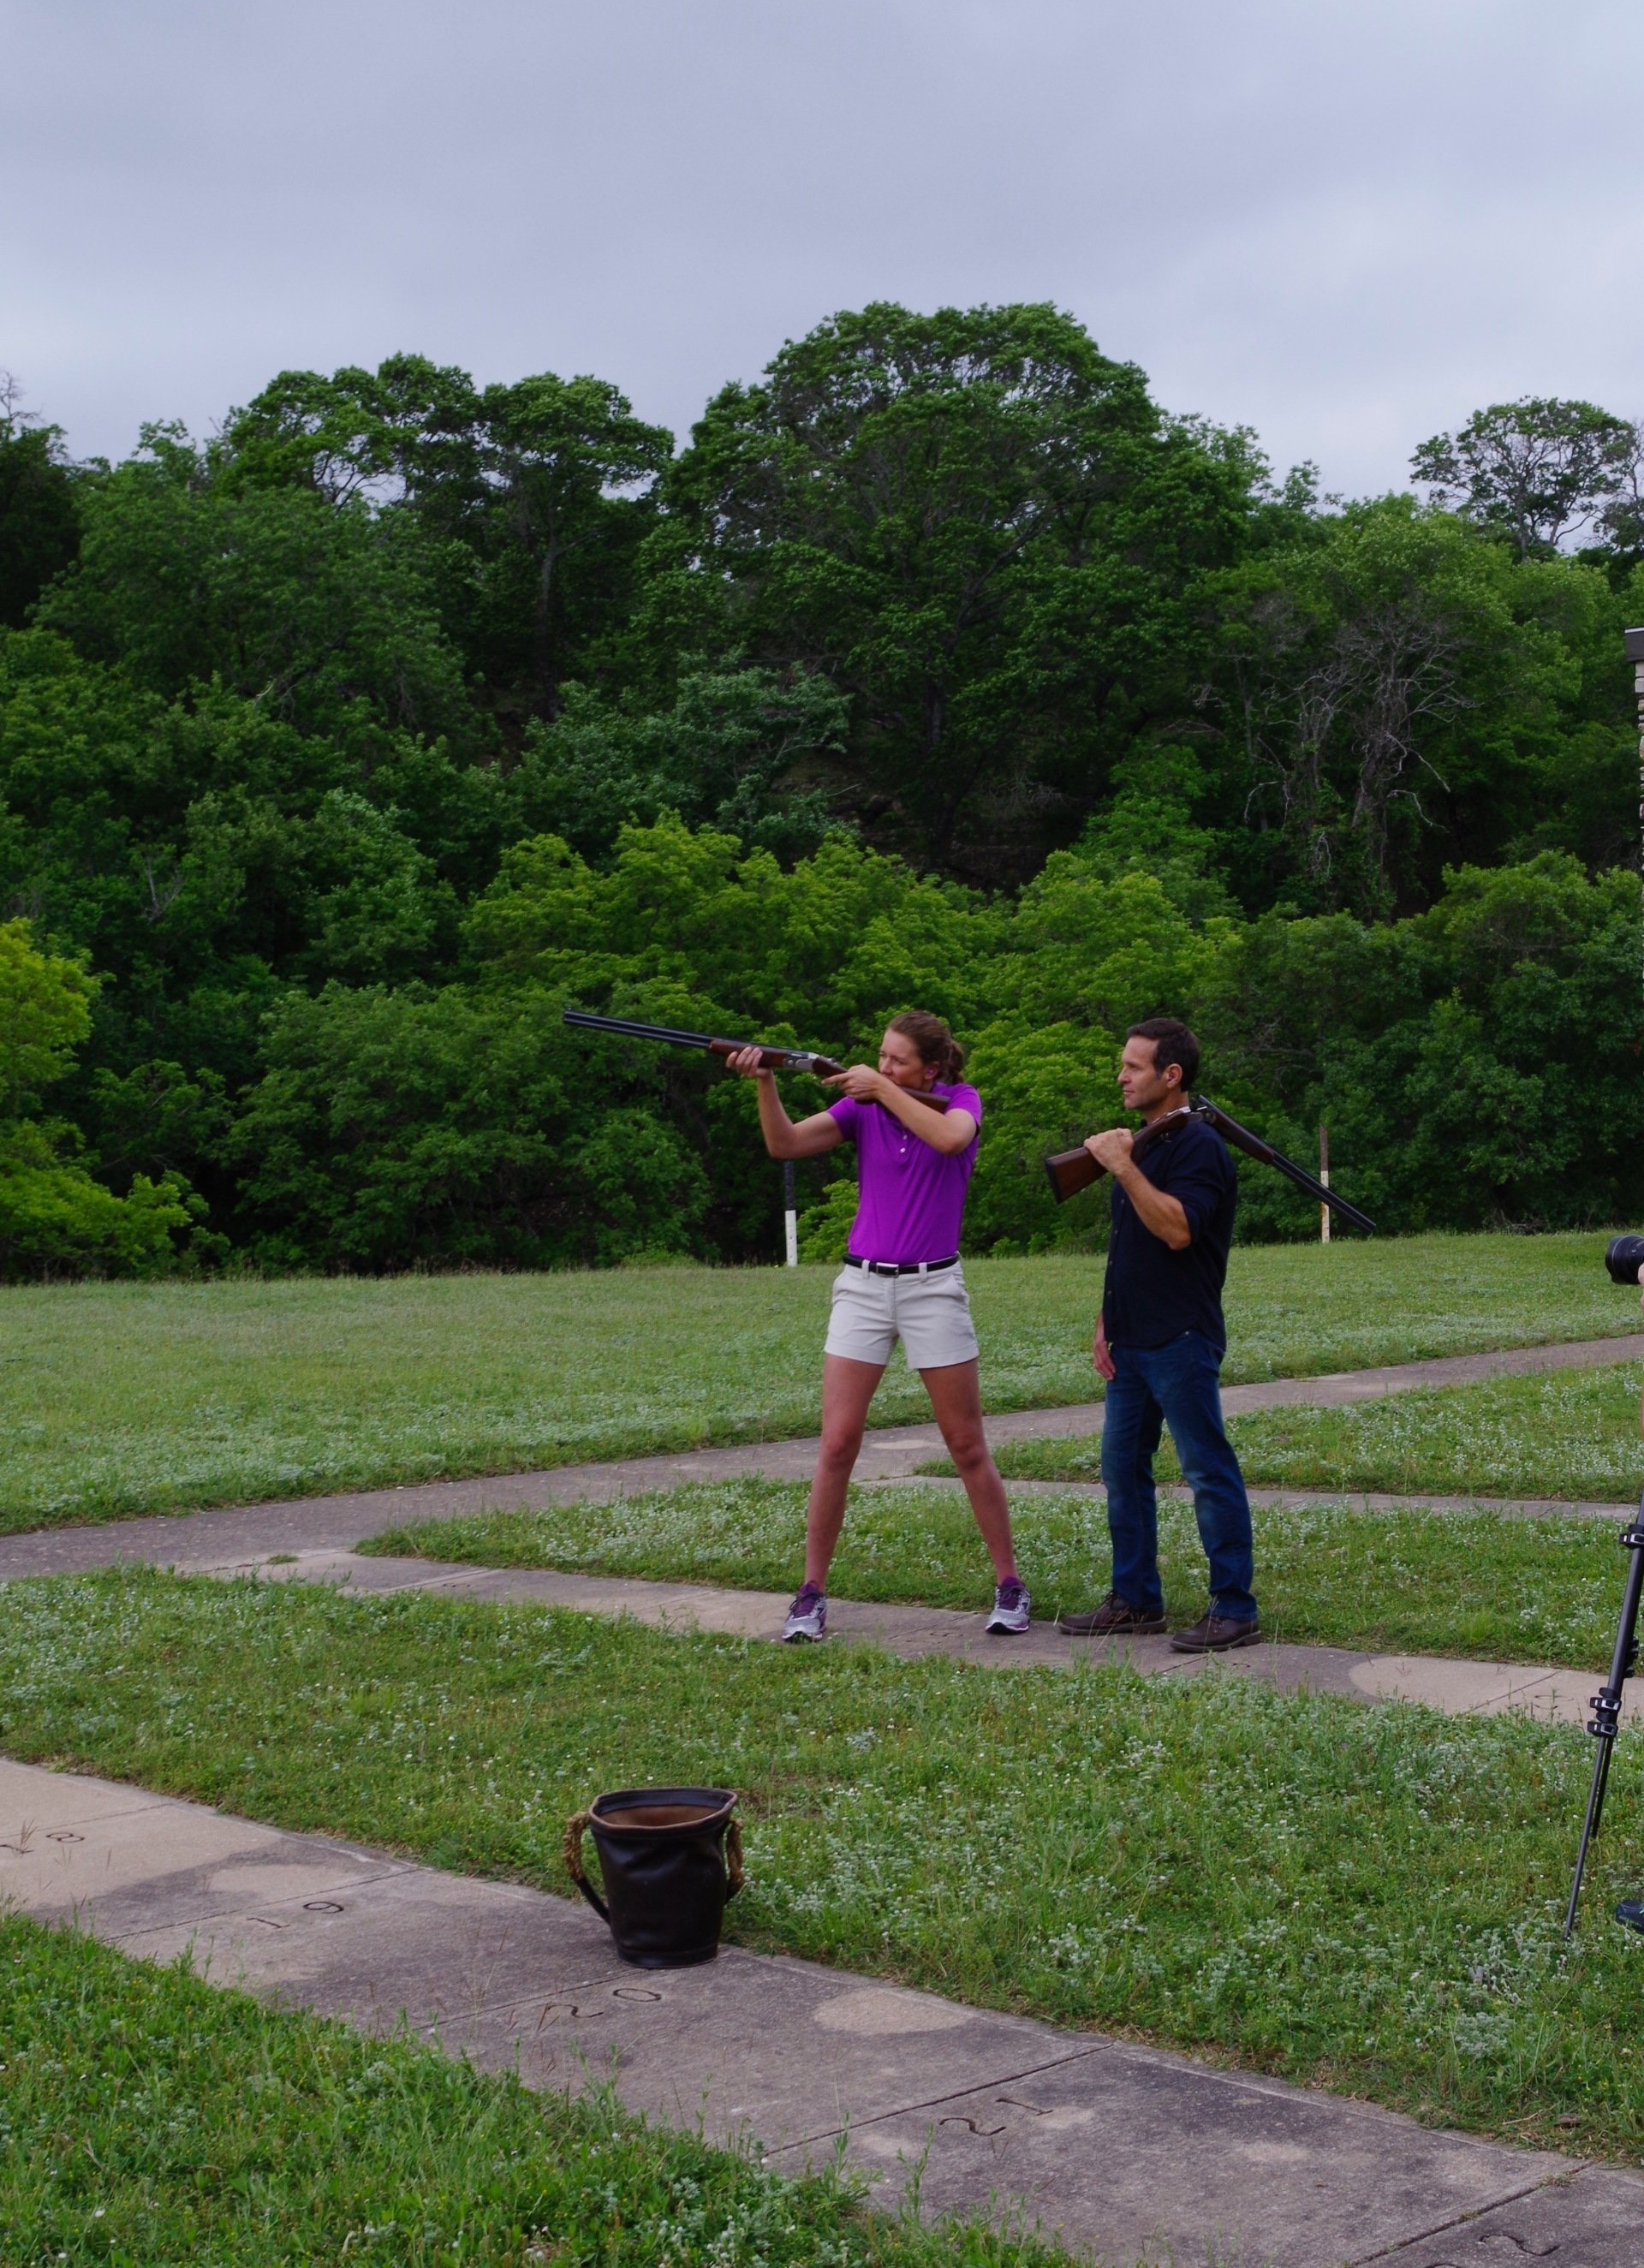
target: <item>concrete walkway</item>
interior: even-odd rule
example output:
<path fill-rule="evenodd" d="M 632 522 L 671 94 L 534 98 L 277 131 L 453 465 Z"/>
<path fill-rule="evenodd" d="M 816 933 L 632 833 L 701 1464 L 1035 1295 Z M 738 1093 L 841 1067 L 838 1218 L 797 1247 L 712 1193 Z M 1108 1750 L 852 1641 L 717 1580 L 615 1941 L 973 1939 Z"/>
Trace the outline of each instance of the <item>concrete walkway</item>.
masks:
<path fill-rule="evenodd" d="M 1431 2130 L 1369 2106 L 1123 2042 L 986 2012 L 795 1961 L 728 1950 L 709 1967 L 664 1972 L 625 1969 L 593 1914 L 567 1898 L 441 1872 L 322 1837 L 291 1834 L 122 1785 L 0 1761 L 0 1895 L 44 1922 L 76 1924 L 135 1956 L 169 1962 L 187 1949 L 209 1977 L 379 2032 L 400 2022 L 486 2068 L 517 2067 L 527 2085 L 573 2089 L 610 2073 L 630 2107 L 725 2139 L 751 2129 L 789 2169 L 825 2159 L 848 2132 L 847 2154 L 890 2200 L 923 2153 L 922 2198 L 930 2209 L 1017 2209 L 1106 2261 L 1199 2268 L 1330 2268 L 1378 2261 L 1425 2268 L 1552 2256 L 1574 2268 L 1637 2268 L 1644 2252 L 1644 2182 L 1615 2169 Z"/>
<path fill-rule="evenodd" d="M 188 1568 L 237 1556 L 248 1560 L 276 1553 L 347 1550 L 360 1540 L 409 1523 L 582 1501 L 601 1501 L 692 1481 L 751 1476 L 807 1480 L 814 1469 L 818 1440 L 807 1438 L 325 1496 L 191 1513 L 36 1530 L 0 1538 L 0 1579 L 83 1570 L 128 1560 Z M 1472 1382 L 1488 1377 L 1644 1359 L 1644 1332 L 1611 1338 L 1514 1349 L 1303 1379 L 1287 1379 L 1227 1388 L 1222 1397 L 1228 1414 L 1296 1404 L 1340 1406 L 1397 1392 Z M 945 1452 L 937 1428 L 928 1424 L 874 1430 L 868 1434 L 856 1473 L 861 1482 L 903 1479 Z M 1089 1435 L 1102 1431 L 1103 1406 L 1098 1403 L 990 1416 L 986 1425 L 990 1441 Z M 1272 1501 L 1315 1501 L 1309 1492 L 1266 1491 Z M 1316 1500 L 1343 1502 L 1339 1493 Z"/>
<path fill-rule="evenodd" d="M 1173 1652 L 1166 1637 L 1072 1640 L 1045 1621 L 1018 1638 L 987 1637 L 979 1612 L 829 1599 L 829 1644 L 867 1642 L 907 1660 L 940 1654 L 997 1670 L 1065 1668 L 1076 1662 L 1121 1660 L 1141 1674 L 1187 1680 L 1210 1673 L 1256 1677 L 1284 1691 L 1316 1691 L 1367 1703 L 1402 1699 L 1454 1715 L 1519 1713 L 1543 1720 L 1584 1724 L 1599 1675 L 1590 1671 L 1421 1655 L 1385 1654 L 1272 1640 L 1210 1660 Z M 372 1596 L 412 1592 L 630 1616 L 652 1627 L 776 1641 L 789 1594 L 730 1587 L 525 1569 L 501 1569 L 343 1552 L 314 1552 L 260 1561 L 232 1559 L 195 1566 L 195 1572 L 326 1582 Z M 1644 1707 L 1644 1690 L 1634 1681 L 1626 1688 L 1622 1718 L 1631 1724 Z"/>

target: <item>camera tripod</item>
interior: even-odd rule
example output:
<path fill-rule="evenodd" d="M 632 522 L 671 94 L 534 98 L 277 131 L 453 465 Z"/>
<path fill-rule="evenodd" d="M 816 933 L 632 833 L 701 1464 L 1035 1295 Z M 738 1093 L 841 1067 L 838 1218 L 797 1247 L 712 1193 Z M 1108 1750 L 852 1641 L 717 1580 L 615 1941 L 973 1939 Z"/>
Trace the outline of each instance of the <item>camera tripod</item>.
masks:
<path fill-rule="evenodd" d="M 1567 1940 L 1573 1933 L 1589 1846 L 1598 1832 L 1611 1757 L 1618 1729 L 1625 1682 L 1634 1668 L 1638 1655 L 1637 1624 L 1644 1586 L 1644 1499 L 1641 1496 L 1639 1512 L 1619 1538 L 1631 1555 L 1615 1646 L 1608 1680 L 1590 1705 L 1594 1712 L 1586 1727 L 1598 1743 L 1572 1888 L 1564 1924 L 1563 1936 Z"/>

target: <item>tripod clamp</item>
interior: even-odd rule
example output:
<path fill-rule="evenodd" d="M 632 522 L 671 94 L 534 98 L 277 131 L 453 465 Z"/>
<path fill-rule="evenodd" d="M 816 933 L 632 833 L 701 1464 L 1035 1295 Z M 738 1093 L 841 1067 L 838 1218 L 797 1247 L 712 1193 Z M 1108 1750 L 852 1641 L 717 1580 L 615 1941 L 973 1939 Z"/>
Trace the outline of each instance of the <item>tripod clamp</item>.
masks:
<path fill-rule="evenodd" d="M 1589 1705 L 1593 1713 L 1587 1722 L 1587 1730 L 1598 1742 L 1576 1864 L 1562 1933 L 1567 1940 L 1574 1930 L 1588 1855 L 1601 1820 L 1610 1765 L 1619 1728 L 1625 1683 L 1636 1667 L 1639 1651 L 1637 1628 L 1641 1596 L 1644 1593 L 1644 1500 L 1641 1497 L 1639 1513 L 1620 1535 L 1621 1544 L 1632 1554 L 1609 1677 Z"/>

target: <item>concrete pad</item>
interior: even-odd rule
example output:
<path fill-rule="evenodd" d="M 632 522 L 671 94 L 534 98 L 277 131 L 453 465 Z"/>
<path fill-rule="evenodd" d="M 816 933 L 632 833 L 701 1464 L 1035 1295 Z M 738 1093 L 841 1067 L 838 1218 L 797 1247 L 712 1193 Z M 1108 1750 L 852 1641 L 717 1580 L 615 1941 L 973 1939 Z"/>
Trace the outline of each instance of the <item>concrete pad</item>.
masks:
<path fill-rule="evenodd" d="M 933 1995 L 859 1980 L 813 1964 L 725 1949 L 715 1962 L 671 1971 L 630 1969 L 575 1992 L 537 1998 L 441 2029 L 442 2043 L 487 2068 L 516 2067 L 530 2087 L 577 2088 L 613 2076 L 627 2107 L 727 2139 L 748 2129 L 772 2147 L 821 2143 L 822 2156 L 841 2128 L 949 2091 L 995 2082 L 1087 2050 L 1080 2038 L 1029 2021 L 970 2009 Z"/>
<path fill-rule="evenodd" d="M 0 1852 L 0 1894 L 32 1914 L 60 1916 L 78 1911 L 103 1934 L 117 1930 L 124 1915 L 136 1926 L 151 1912 L 157 1895 L 163 1909 L 173 1897 L 188 1897 L 217 1870 L 254 1854 L 273 1858 L 285 1840 L 275 1830 L 188 1805 L 161 1801 L 85 1819 L 76 1827 L 58 1826 L 33 1836 L 14 1835 Z"/>
<path fill-rule="evenodd" d="M 621 1970 L 608 1930 L 584 1904 L 518 1887 L 398 1863 L 389 1871 L 371 1872 L 204 1920 L 178 1920 L 119 1936 L 122 1951 L 161 1962 L 189 1951 L 197 1969 L 215 1984 L 237 1986 L 376 2030 L 392 2029 L 403 2015 L 415 2028 L 439 2027 L 534 1993 L 553 1998 Z"/>
<path fill-rule="evenodd" d="M 1071 1638 L 1046 1620 L 1013 1638 L 988 1635 L 981 1613 L 830 1599 L 829 1643 L 867 1642 L 909 1660 L 940 1655 L 992 1668 L 1062 1667 L 1082 1661 L 1120 1661 L 1143 1674 L 1190 1679 L 1209 1669 L 1260 1678 L 1286 1691 L 1320 1690 L 1354 1698 L 1376 1697 L 1354 1679 L 1364 1657 L 1345 1650 L 1271 1643 L 1213 1657 L 1176 1653 L 1166 1636 Z M 533 1570 L 439 1567 L 437 1563 L 328 1553 L 267 1570 L 271 1576 L 300 1576 L 313 1564 L 320 1579 L 375 1594 L 416 1589 L 456 1589 L 474 1599 L 531 1602 L 598 1614 L 628 1614 L 650 1626 L 684 1632 L 696 1631 L 773 1641 L 778 1638 L 789 1594 Z"/>
<path fill-rule="evenodd" d="M 1421 2128 L 1394 2114 L 1117 2043 L 1108 2043 L 999 2087 L 955 2095 L 913 2112 L 853 2123 L 848 2156 L 865 2170 L 883 2172 L 892 2193 L 923 2152 L 922 2202 L 939 2212 L 991 2194 L 1024 2207 L 1065 2242 L 1098 2249 L 1103 2258 L 1188 2268 L 1189 2264 L 1261 2263 L 1264 2268 L 1316 2268 L 1370 2259 L 1469 2213 L 1481 2212 L 1568 2170 L 1569 2161 Z"/>
<path fill-rule="evenodd" d="M 1514 1710 L 1545 1719 L 1585 1724 L 1591 1700 L 1607 1673 L 1405 1655 L 1381 1655 L 1360 1659 L 1349 1672 L 1353 1688 L 1372 1699 L 1395 1698 L 1420 1704 L 1453 1714 L 1501 1714 Z M 1630 1679 L 1623 1691 L 1622 1722 L 1636 1721 L 1644 1702 L 1637 1679 Z"/>
<path fill-rule="evenodd" d="M 1613 2168 L 1589 2167 L 1510 2203 L 1453 2225 L 1383 2256 L 1387 2268 L 1501 2268 L 1537 2260 L 1551 2260 L 1556 2268 L 1640 2268 L 1644 2262 L 1644 2181 Z"/>
<path fill-rule="evenodd" d="M 0 1852 L 17 1851 L 19 1836 L 33 1836 L 166 1803 L 168 1799 L 147 1790 L 14 1761 L 0 1756 Z"/>

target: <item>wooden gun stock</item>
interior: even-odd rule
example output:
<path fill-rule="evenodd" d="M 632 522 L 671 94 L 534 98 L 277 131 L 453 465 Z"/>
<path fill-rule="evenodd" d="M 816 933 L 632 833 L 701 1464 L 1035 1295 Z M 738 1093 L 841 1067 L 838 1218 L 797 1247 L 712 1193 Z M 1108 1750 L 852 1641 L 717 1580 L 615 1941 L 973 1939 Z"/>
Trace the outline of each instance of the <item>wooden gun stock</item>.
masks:
<path fill-rule="evenodd" d="M 1108 1171 L 1083 1145 L 1074 1150 L 1045 1157 L 1043 1163 L 1056 1200 L 1059 1204 L 1092 1185 Z M 1191 1115 L 1185 1105 L 1139 1130 L 1133 1138 L 1132 1156 L 1142 1154 L 1152 1142 Z"/>

